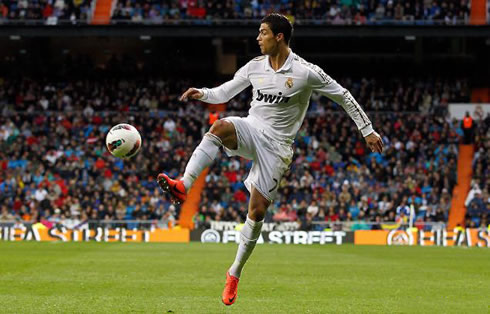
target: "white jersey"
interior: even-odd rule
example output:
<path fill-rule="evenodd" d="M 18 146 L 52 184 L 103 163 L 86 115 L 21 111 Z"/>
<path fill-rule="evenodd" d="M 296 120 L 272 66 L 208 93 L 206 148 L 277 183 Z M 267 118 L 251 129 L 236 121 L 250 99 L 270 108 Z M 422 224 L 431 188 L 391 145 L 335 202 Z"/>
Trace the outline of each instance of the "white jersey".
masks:
<path fill-rule="evenodd" d="M 203 96 L 200 100 L 209 103 L 225 103 L 249 86 L 253 85 L 253 98 L 249 112 L 249 116 L 275 140 L 285 143 L 291 144 L 302 124 L 308 108 L 311 94 L 316 91 L 326 96 L 335 102 L 341 105 L 354 121 L 364 137 L 373 132 L 371 121 L 350 93 L 328 75 L 319 67 L 302 59 L 290 50 L 289 56 L 282 67 L 275 72 L 270 65 L 269 56 L 260 56 L 253 59 L 236 72 L 233 79 L 215 88 L 210 89 L 206 88 L 201 89 Z"/>

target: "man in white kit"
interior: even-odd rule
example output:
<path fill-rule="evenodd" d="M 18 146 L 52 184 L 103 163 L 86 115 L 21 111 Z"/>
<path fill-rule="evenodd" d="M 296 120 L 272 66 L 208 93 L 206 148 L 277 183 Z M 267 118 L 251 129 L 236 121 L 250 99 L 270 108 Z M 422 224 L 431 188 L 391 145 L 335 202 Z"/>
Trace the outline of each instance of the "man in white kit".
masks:
<path fill-rule="evenodd" d="M 185 201 L 187 192 L 201 172 L 212 164 L 221 146 L 231 156 L 239 156 L 252 160 L 253 164 L 245 183 L 250 195 L 247 219 L 242 230 L 236 258 L 226 274 L 226 282 L 222 297 L 223 304 L 232 305 L 237 299 L 237 285 L 244 265 L 251 254 L 259 237 L 267 209 L 276 196 L 279 182 L 291 163 L 293 155 L 292 144 L 306 114 L 312 92 L 316 91 L 328 97 L 342 106 L 356 124 L 370 149 L 375 152 L 382 152 L 383 144 L 380 136 L 374 131 L 370 120 L 349 92 L 327 75 L 317 66 L 307 62 L 292 52 L 288 45 L 294 28 L 287 18 L 277 13 L 272 13 L 264 18 L 261 23 L 257 40 L 263 55 L 253 59 L 236 72 L 233 79 L 215 88 L 190 88 L 180 97 L 181 101 L 196 99 L 209 103 L 225 103 L 249 86 L 253 85 L 253 100 L 247 117 L 227 117 L 215 122 L 195 150 L 186 167 L 184 175 L 181 180 L 173 180 L 163 173 L 158 175 L 158 183 L 163 190 L 170 193 L 174 202 L 181 203 Z"/>

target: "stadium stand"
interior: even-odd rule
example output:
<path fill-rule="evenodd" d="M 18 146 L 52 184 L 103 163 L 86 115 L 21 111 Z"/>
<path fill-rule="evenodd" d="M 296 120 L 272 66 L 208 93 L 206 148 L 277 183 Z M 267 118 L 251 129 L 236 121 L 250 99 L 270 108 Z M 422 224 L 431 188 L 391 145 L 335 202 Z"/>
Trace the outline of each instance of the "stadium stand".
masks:
<path fill-rule="evenodd" d="M 406 1 L 394 0 L 341 0 L 289 1 L 283 0 L 261 1 L 235 0 L 222 1 L 214 0 L 205 1 L 151 0 L 110 1 L 104 0 L 95 1 L 91 0 L 51 0 L 19 1 L 1 0 L 0 5 L 0 21 L 46 21 L 50 24 L 57 24 L 62 21 L 81 22 L 89 22 L 95 9 L 95 4 L 99 2 L 107 2 L 105 6 L 109 12 L 102 16 L 94 16 L 98 23 L 105 22 L 106 17 L 112 10 L 112 23 L 135 23 L 156 24 L 189 22 L 195 24 L 214 24 L 229 21 L 244 23 L 252 23 L 271 12 L 280 12 L 288 16 L 292 20 L 299 24 L 330 25 L 388 25 L 392 24 L 413 25 L 457 25 L 468 24 L 470 20 L 470 0 L 431 1 L 415 0 Z"/>
<path fill-rule="evenodd" d="M 229 1 L 141 1 L 132 0 L 124 2 L 119 2 L 113 20 L 126 20 L 135 23 L 161 23 L 169 21 L 188 20 L 206 21 L 236 19 L 259 19 L 271 12 L 281 12 L 291 19 L 300 23 L 343 25 L 400 24 L 467 24 L 469 19 L 469 1 L 410 1 L 350 0 L 330 1 L 326 0 L 306 1 L 286 1 L 282 0 L 270 1 L 247 1 L 243 0 Z"/>
<path fill-rule="evenodd" d="M 209 126 L 207 111 L 201 103 L 195 102 L 180 107 L 176 99 L 189 80 L 162 79 L 130 80 L 119 79 L 94 81 L 84 80 L 62 81 L 36 80 L 24 78 L 0 81 L 0 103 L 2 110 L 0 133 L 0 196 L 2 206 L 0 220 L 22 219 L 26 221 L 42 221 L 48 224 L 60 223 L 69 227 L 96 225 L 102 220 L 114 221 L 112 225 L 134 225 L 139 221 L 152 220 L 162 226 L 175 223 L 180 212 L 158 188 L 153 178 L 164 168 L 173 176 L 183 173 L 184 167 L 193 149 Z M 307 118 L 295 142 L 295 158 L 289 172 L 280 185 L 279 198 L 270 209 L 266 221 L 296 221 L 306 230 L 317 228 L 316 222 L 327 221 L 334 228 L 371 228 L 370 222 L 405 222 L 413 204 L 418 226 L 422 228 L 425 222 L 446 222 L 456 178 L 457 145 L 462 135 L 460 123 L 446 118 L 448 101 L 467 101 L 469 96 L 467 80 L 416 79 L 345 79 L 340 80 L 370 112 L 376 125 L 382 125 L 380 132 L 391 135 L 385 138 L 386 150 L 382 155 L 368 153 L 354 125 L 336 104 L 323 97 L 314 95 Z M 198 227 L 205 226 L 212 220 L 241 222 L 245 219 L 248 196 L 242 182 L 251 164 L 243 159 L 225 157 L 222 153 L 207 174 L 195 222 Z M 467 221 L 476 226 L 486 223 L 488 208 L 488 184 L 486 180 L 488 157 L 486 143 L 482 138 L 488 133 L 490 118 L 475 121 L 477 127 L 478 151 L 473 164 L 481 193 L 472 199 Z M 143 149 L 135 159 L 128 162 L 111 157 L 103 145 L 105 134 L 111 125 L 124 121 L 129 116 L 128 122 L 138 127 L 143 135 Z M 245 114 L 249 99 L 246 91 L 228 104 L 228 108 Z M 348 223 L 336 225 L 336 221 Z"/>
<path fill-rule="evenodd" d="M 387 222 L 406 222 L 414 209 L 416 225 L 421 228 L 430 223 L 448 223 L 450 207 L 454 204 L 459 152 L 465 132 L 459 121 L 448 118 L 448 103 L 488 103 L 487 69 L 488 41 L 484 35 L 485 27 L 460 26 L 476 21 L 471 1 L 373 0 L 256 1 L 240 0 L 216 1 L 136 0 L 120 1 L 64 0 L 0 1 L 0 21 L 4 35 L 0 40 L 0 68 L 2 75 L 0 79 L 0 221 L 20 219 L 73 226 L 95 226 L 108 219 L 112 225 L 127 225 L 150 220 L 163 227 L 175 223 L 184 216 L 190 221 L 192 210 L 183 215 L 157 187 L 154 181 L 157 172 L 166 171 L 172 176 L 181 175 L 192 151 L 209 127 L 210 113 L 201 102 L 190 102 L 183 107 L 176 97 L 188 86 L 215 86 L 224 81 L 242 64 L 257 55 L 254 36 L 258 20 L 270 11 L 280 11 L 296 22 L 297 35 L 292 49 L 314 63 L 328 66 L 325 70 L 347 88 L 365 109 L 384 136 L 386 150 L 382 155 L 369 153 L 357 130 L 342 109 L 325 97 L 313 95 L 307 117 L 294 145 L 295 158 L 279 189 L 280 196 L 269 210 L 266 221 L 295 221 L 305 230 L 328 227 L 356 229 L 373 228 Z M 223 156 L 218 158 L 205 177 L 201 194 L 192 198 L 199 206 L 193 222 L 198 227 L 208 226 L 211 220 L 243 222 L 246 216 L 248 195 L 242 183 L 250 167 L 250 161 Z M 461 216 L 467 226 L 486 226 L 489 207 L 488 146 L 489 117 L 475 117 L 472 138 L 475 153 L 472 161 L 469 196 L 460 201 L 468 208 Z M 103 145 L 108 127 L 124 121 L 136 125 L 143 136 L 143 149 L 132 161 L 114 159 Z M 249 89 L 231 100 L 220 115 L 246 115 L 250 101 Z M 103 23 L 111 22 L 111 26 L 79 26 L 93 22 L 97 5 L 104 9 Z M 232 32 L 217 38 L 228 24 L 234 26 Z M 43 24 L 59 24 L 59 28 L 24 26 Z M 367 27 L 333 27 L 329 25 L 359 25 Z M 311 41 L 329 48 L 321 52 Z M 179 30 L 183 38 L 174 38 L 173 30 Z M 311 34 L 301 34 L 303 24 Z M 113 12 L 111 21 L 107 20 L 109 8 Z M 443 29 L 448 38 L 438 34 Z"/>
<path fill-rule="evenodd" d="M 7 20 L 20 22 L 25 21 L 44 21 L 48 24 L 56 24 L 58 20 L 66 20 L 75 23 L 78 21 L 87 21 L 90 14 L 91 6 L 93 0 L 28 0 L 13 1 L 11 0 L 2 0 L 0 3 L 0 23 Z"/>

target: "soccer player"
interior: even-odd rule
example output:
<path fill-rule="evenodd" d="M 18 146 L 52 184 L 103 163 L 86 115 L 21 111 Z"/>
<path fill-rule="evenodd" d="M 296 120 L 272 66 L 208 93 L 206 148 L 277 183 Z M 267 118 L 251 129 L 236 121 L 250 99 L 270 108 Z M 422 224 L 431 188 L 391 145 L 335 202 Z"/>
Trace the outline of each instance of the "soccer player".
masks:
<path fill-rule="evenodd" d="M 247 117 L 228 117 L 218 120 L 213 124 L 191 156 L 181 180 L 173 180 L 165 174 L 159 174 L 157 180 L 162 189 L 171 194 L 172 199 L 178 203 L 185 201 L 187 192 L 201 172 L 212 164 L 221 146 L 229 156 L 239 156 L 253 161 L 253 165 L 247 178 L 244 183 L 250 193 L 250 199 L 247 218 L 241 233 L 236 259 L 226 273 L 226 282 L 222 297 L 223 304 L 232 305 L 237 300 L 237 287 L 242 270 L 253 250 L 260 235 L 266 210 L 276 197 L 279 182 L 291 163 L 293 155 L 292 144 L 306 114 L 310 97 L 313 91 L 323 94 L 342 106 L 354 121 L 372 152 L 383 152 L 382 138 L 374 131 L 370 120 L 351 94 L 317 66 L 306 61 L 294 53 L 288 46 L 294 28 L 286 17 L 275 12 L 265 17 L 261 22 L 257 39 L 262 55 L 253 59 L 236 72 L 233 79 L 215 88 L 190 88 L 181 95 L 180 100 L 195 99 L 210 103 L 225 103 L 249 86 L 253 85 L 253 100 Z"/>

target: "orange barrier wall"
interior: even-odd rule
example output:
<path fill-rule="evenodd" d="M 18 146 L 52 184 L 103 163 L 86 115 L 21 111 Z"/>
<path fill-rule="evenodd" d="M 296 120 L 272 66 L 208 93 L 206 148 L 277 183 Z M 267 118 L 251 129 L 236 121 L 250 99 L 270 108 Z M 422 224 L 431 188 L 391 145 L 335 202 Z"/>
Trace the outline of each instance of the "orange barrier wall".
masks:
<path fill-rule="evenodd" d="M 364 245 L 386 245 L 386 241 L 387 237 L 389 231 L 383 230 L 359 230 L 355 232 L 354 237 L 354 242 L 355 244 Z"/>
<path fill-rule="evenodd" d="M 454 188 L 449 216 L 448 227 L 451 229 L 459 224 L 463 227 L 465 218 L 466 210 L 464 203 L 470 189 L 472 174 L 472 170 L 471 165 L 474 153 L 474 145 L 464 145 L 460 144 L 459 149 L 457 170 L 458 172 L 458 183 Z"/>
<path fill-rule="evenodd" d="M 0 240 L 7 241 L 24 241 L 28 240 L 41 241 L 84 242 L 88 241 L 103 242 L 173 242 L 188 243 L 190 240 L 190 229 L 165 229 L 155 228 L 148 230 L 143 230 L 119 228 L 113 229 L 99 228 L 91 230 L 74 230 L 63 228 L 37 228 L 18 226 L 20 227 L 0 227 Z"/>
<path fill-rule="evenodd" d="M 204 188 L 205 184 L 205 179 L 210 168 L 206 168 L 195 181 L 194 184 L 188 194 L 186 200 L 182 206 L 180 214 L 179 223 L 180 227 L 192 229 L 194 228 L 193 217 L 198 211 L 201 198 L 201 194 Z"/>
<path fill-rule="evenodd" d="M 485 230 L 471 229 L 461 229 L 449 231 L 443 230 L 431 231 L 427 231 L 383 230 L 379 230 L 355 231 L 354 240 L 354 245 L 384 245 L 437 246 L 447 246 L 490 247 L 490 238 L 489 231 Z"/>
<path fill-rule="evenodd" d="M 471 92 L 471 102 L 474 103 L 490 103 L 490 88 L 473 88 Z"/>
<path fill-rule="evenodd" d="M 112 4 L 113 0 L 96 0 L 96 4 L 94 13 L 91 24 L 98 25 L 106 25 L 110 23 L 111 15 Z"/>
<path fill-rule="evenodd" d="M 470 25 L 485 25 L 487 22 L 487 0 L 471 0 Z"/>

